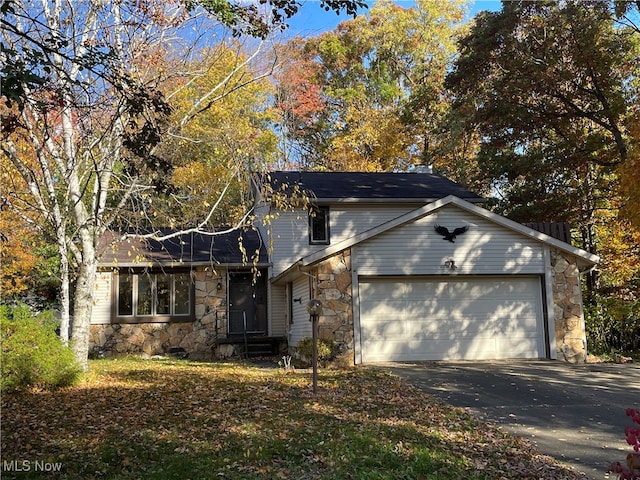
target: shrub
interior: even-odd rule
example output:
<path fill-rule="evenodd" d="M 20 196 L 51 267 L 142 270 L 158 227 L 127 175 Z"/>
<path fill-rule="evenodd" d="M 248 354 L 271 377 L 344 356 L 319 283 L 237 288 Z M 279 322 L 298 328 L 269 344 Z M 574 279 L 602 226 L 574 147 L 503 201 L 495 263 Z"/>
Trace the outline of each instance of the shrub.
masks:
<path fill-rule="evenodd" d="M 15 306 L 0 305 L 0 367 L 1 375 L 0 386 L 4 392 L 36 387 L 50 390 L 74 384 L 78 380 L 81 370 L 71 349 L 63 344 L 56 334 L 57 323 L 52 312 L 43 312 L 35 316 L 26 304 L 19 304 Z"/>
<path fill-rule="evenodd" d="M 634 298 L 624 299 L 614 297 L 596 296 L 594 304 L 585 306 L 585 316 L 588 344 L 594 353 L 601 354 L 616 352 L 624 352 L 628 353 L 640 350 L 640 300 Z"/>
<path fill-rule="evenodd" d="M 338 353 L 338 346 L 334 341 L 326 339 L 317 339 L 318 356 L 318 360 L 324 364 L 334 359 Z M 298 342 L 297 351 L 300 357 L 301 357 L 310 363 L 312 361 L 313 353 L 313 345 L 312 338 L 308 337 L 305 337 Z"/>
<path fill-rule="evenodd" d="M 640 409 L 626 409 L 627 416 L 631 417 L 632 421 L 639 425 L 639 428 L 627 427 L 624 430 L 627 442 L 635 450 L 627 455 L 626 467 L 619 462 L 612 463 L 609 468 L 609 472 L 617 473 L 619 479 L 630 480 L 636 480 L 640 479 Z"/>

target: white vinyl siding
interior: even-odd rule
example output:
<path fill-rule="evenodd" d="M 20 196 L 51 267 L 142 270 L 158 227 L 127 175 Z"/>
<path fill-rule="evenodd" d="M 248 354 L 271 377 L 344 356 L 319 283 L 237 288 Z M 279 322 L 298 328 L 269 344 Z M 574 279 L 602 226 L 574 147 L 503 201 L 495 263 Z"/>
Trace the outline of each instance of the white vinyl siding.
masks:
<path fill-rule="evenodd" d="M 359 282 L 360 306 L 361 349 L 363 362 L 390 361 L 507 359 L 512 358 L 544 358 L 546 354 L 540 277 L 443 277 L 439 278 L 400 277 L 396 278 L 361 278 Z"/>
<path fill-rule="evenodd" d="M 270 335 L 275 336 L 285 336 L 287 327 L 288 319 L 286 299 L 286 287 L 280 286 L 269 285 L 270 291 L 270 316 L 271 320 L 270 325 Z"/>
<path fill-rule="evenodd" d="M 310 299 L 309 284 L 309 277 L 303 276 L 297 279 L 293 282 L 292 291 L 292 314 L 293 322 L 289 327 L 289 346 L 295 347 L 301 339 L 312 335 L 312 328 L 306 308 L 307 304 Z M 294 301 L 300 298 L 300 301 Z"/>
<path fill-rule="evenodd" d="M 110 272 L 98 272 L 96 276 L 96 281 L 94 291 L 93 305 L 91 319 L 91 324 L 107 324 L 111 323 L 111 303 L 112 281 L 112 273 Z"/>
<path fill-rule="evenodd" d="M 295 211 L 280 212 L 272 221 L 268 229 L 261 226 L 261 232 L 271 251 L 270 256 L 273 266 L 272 276 L 276 276 L 285 270 L 302 257 L 326 248 L 326 245 L 309 245 L 309 222 L 307 212 L 300 209 Z M 330 244 L 334 244 L 365 231 L 417 208 L 420 205 L 364 205 L 332 204 L 330 208 Z"/>
<path fill-rule="evenodd" d="M 354 261 L 359 275 L 387 275 L 482 274 L 542 274 L 545 267 L 544 248 L 541 243 L 454 206 L 447 206 L 427 216 L 374 237 L 353 248 Z M 453 243 L 445 240 L 433 228 L 437 224 L 447 227 L 451 231 L 458 227 L 469 226 L 468 232 L 458 236 Z M 445 266 L 445 262 L 452 259 L 455 261 L 456 269 L 450 269 Z"/>

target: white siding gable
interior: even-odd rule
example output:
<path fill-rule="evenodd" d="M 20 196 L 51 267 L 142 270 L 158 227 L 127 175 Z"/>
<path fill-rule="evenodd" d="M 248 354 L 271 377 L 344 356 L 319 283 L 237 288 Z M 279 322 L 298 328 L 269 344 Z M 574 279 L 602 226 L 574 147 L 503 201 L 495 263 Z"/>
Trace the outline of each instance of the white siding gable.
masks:
<path fill-rule="evenodd" d="M 302 257 L 325 249 L 327 245 L 309 245 L 308 218 L 305 210 L 299 209 L 295 211 L 280 212 L 271 222 L 270 228 L 261 230 L 271 249 L 271 259 L 273 266 L 273 276 L 277 276 Z M 390 205 L 370 204 L 372 205 L 331 204 L 329 216 L 330 240 L 332 245 L 361 233 L 415 209 L 420 206 L 412 204 Z"/>
<path fill-rule="evenodd" d="M 270 335 L 275 336 L 285 336 L 288 322 L 286 287 L 269 284 L 268 288 L 270 292 L 269 296 L 270 300 L 269 304 L 270 308 Z"/>
<path fill-rule="evenodd" d="M 367 240 L 353 247 L 354 263 L 357 267 L 357 275 L 419 275 L 454 274 L 538 274 L 544 272 L 544 247 L 542 243 L 453 205 L 448 205 L 410 223 L 402 225 Z M 445 240 L 435 230 L 436 223 L 451 230 L 468 225 L 468 231 L 456 238 L 454 243 Z M 448 268 L 444 263 L 453 259 L 457 269 Z"/>

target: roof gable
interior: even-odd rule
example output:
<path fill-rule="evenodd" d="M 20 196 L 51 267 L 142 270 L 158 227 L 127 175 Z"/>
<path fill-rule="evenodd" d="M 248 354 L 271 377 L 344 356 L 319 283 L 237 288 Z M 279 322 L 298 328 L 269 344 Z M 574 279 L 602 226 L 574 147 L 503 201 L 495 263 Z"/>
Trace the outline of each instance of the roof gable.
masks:
<path fill-rule="evenodd" d="M 287 186 L 298 186 L 317 202 L 350 202 L 359 201 L 372 202 L 393 200 L 394 201 L 419 202 L 430 201 L 453 195 L 471 202 L 482 202 L 483 198 L 458 184 L 444 177 L 431 173 L 383 173 L 361 172 L 289 172 L 279 171 L 266 174 L 264 180 L 276 190 L 283 187 L 286 191 Z"/>
<path fill-rule="evenodd" d="M 406 224 L 413 222 L 449 205 L 454 205 L 471 213 L 510 230 L 568 253 L 576 257 L 579 265 L 584 266 L 591 266 L 596 264 L 600 261 L 599 257 L 548 235 L 506 218 L 452 195 L 423 206 L 353 237 L 329 246 L 322 250 L 304 257 L 300 261 L 303 266 L 310 265 L 352 246 L 360 243 Z"/>

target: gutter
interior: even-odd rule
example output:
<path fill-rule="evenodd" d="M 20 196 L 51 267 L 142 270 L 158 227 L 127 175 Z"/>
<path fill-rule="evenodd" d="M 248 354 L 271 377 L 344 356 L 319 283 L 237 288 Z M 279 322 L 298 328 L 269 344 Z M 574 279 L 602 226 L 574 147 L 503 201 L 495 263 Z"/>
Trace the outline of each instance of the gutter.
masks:
<path fill-rule="evenodd" d="M 289 267 L 271 280 L 272 285 L 276 285 L 286 283 L 299 275 L 296 274 L 302 274 L 309 275 L 308 272 L 309 268 L 305 266 L 301 258 Z"/>
<path fill-rule="evenodd" d="M 269 262 L 251 263 L 230 263 L 206 262 L 182 262 L 160 263 L 146 262 L 133 263 L 103 263 L 98 265 L 98 269 L 106 269 L 110 270 L 124 268 L 135 268 L 139 269 L 156 268 L 181 268 L 186 269 L 194 267 L 210 266 L 217 267 L 233 268 L 250 267 L 269 267 L 273 265 Z"/>

